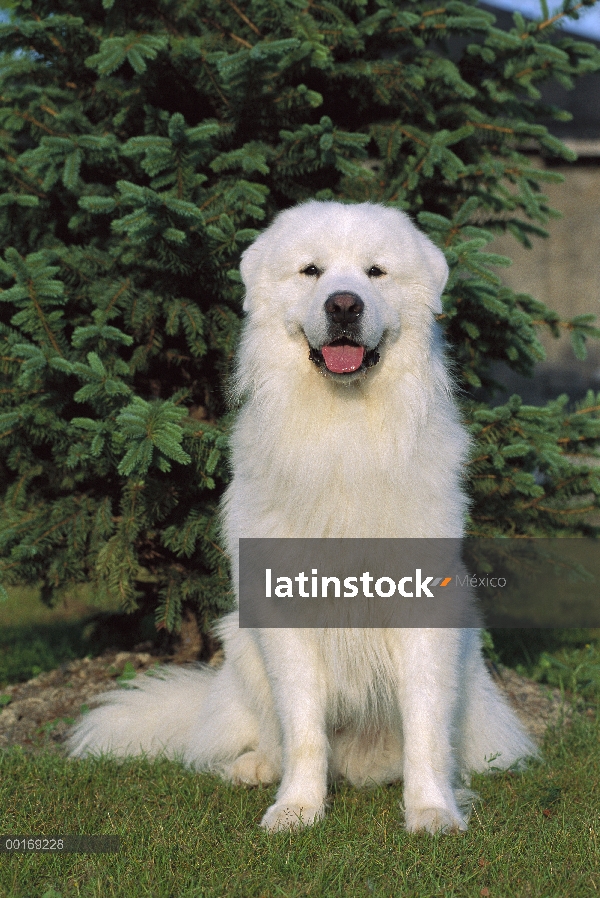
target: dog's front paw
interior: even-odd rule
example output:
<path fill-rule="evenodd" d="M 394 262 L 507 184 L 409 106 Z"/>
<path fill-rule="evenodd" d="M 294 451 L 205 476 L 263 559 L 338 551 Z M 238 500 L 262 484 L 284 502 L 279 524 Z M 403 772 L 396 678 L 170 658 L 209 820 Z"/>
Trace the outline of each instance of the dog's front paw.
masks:
<path fill-rule="evenodd" d="M 269 784 L 275 782 L 279 777 L 279 773 L 275 767 L 265 755 L 257 751 L 248 751 L 236 759 L 231 768 L 230 773 L 231 780 L 236 784 L 242 784 L 254 786 L 261 784 Z"/>
<path fill-rule="evenodd" d="M 433 808 L 413 809 L 405 811 L 405 825 L 408 832 L 426 831 L 432 834 L 441 833 L 455 833 L 467 830 L 467 822 L 458 812 L 443 807 L 439 808 Z"/>
<path fill-rule="evenodd" d="M 311 825 L 324 817 L 324 805 L 315 806 L 287 803 L 283 802 L 272 805 L 265 814 L 261 822 L 261 826 L 271 832 L 277 832 L 297 829 Z"/>

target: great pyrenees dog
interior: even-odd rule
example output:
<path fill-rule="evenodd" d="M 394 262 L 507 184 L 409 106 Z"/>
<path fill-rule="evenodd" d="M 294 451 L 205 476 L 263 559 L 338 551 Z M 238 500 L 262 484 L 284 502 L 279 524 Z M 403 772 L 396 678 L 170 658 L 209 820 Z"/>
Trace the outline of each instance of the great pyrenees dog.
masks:
<path fill-rule="evenodd" d="M 222 505 L 223 529 L 236 583 L 239 538 L 461 538 L 467 504 L 461 481 L 469 443 L 453 400 L 436 320 L 448 271 L 443 253 L 400 211 L 378 205 L 310 201 L 281 213 L 242 255 L 241 272 L 246 290 L 246 317 L 237 360 L 235 391 L 241 405 L 231 442 L 233 478 Z M 470 806 L 469 773 L 512 766 L 536 749 L 489 675 L 482 657 L 477 628 L 240 628 L 236 611 L 223 618 L 218 628 L 225 652 L 221 667 L 165 668 L 159 676 L 140 676 L 132 688 L 113 691 L 75 726 L 69 745 L 73 757 L 109 753 L 118 757 L 139 753 L 177 757 L 197 770 L 215 772 L 239 784 L 280 783 L 274 803 L 266 812 L 261 825 L 272 832 L 311 824 L 325 816 L 328 781 L 342 776 L 357 785 L 403 780 L 404 823 L 408 831 L 444 832 L 466 830 Z"/>

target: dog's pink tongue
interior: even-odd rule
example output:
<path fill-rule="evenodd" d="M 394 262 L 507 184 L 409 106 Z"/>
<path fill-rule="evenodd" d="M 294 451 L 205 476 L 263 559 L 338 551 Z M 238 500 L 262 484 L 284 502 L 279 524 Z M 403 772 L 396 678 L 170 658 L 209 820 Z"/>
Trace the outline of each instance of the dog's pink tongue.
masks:
<path fill-rule="evenodd" d="M 327 369 L 334 373 L 347 373 L 355 371 L 361 366 L 364 355 L 364 347 L 350 344 L 344 344 L 340 345 L 324 345 L 321 350 Z"/>

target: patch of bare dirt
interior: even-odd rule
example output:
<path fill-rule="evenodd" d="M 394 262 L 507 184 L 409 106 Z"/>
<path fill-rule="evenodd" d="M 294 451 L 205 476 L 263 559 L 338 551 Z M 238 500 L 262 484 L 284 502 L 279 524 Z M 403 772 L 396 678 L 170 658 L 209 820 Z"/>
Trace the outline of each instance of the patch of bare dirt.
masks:
<path fill-rule="evenodd" d="M 505 667 L 493 665 L 491 669 L 492 675 L 507 697 L 523 723 L 538 744 L 543 741 L 546 731 L 550 727 L 556 727 L 570 723 L 573 715 L 580 708 L 564 697 L 558 688 L 550 687 L 521 676 L 511 669 Z"/>
<path fill-rule="evenodd" d="M 5 702 L 0 713 L 0 749 L 12 745 L 20 745 L 31 752 L 43 749 L 59 750 L 70 726 L 79 715 L 83 706 L 91 705 L 95 697 L 107 690 L 116 687 L 121 676 L 127 677 L 146 670 L 165 658 L 143 651 L 113 651 L 105 651 L 100 657 L 79 659 L 62 665 L 56 670 L 44 673 L 26 682 L 12 685 L 0 689 L 0 702 Z"/>
<path fill-rule="evenodd" d="M 174 659 L 144 651 L 121 651 L 111 650 L 94 659 L 89 658 L 72 661 L 51 672 L 44 673 L 27 682 L 8 686 L 0 691 L 0 737 L 0 748 L 18 744 L 31 752 L 47 750 L 60 752 L 69 727 L 81 712 L 82 706 L 91 706 L 99 694 L 116 686 L 120 678 L 143 672 L 158 663 Z M 576 710 L 571 702 L 565 700 L 558 689 L 550 688 L 527 679 L 507 668 L 494 668 L 493 675 L 530 732 L 538 742 L 542 741 L 547 728 L 568 724 Z M 190 660 L 185 652 L 174 660 L 180 662 Z"/>

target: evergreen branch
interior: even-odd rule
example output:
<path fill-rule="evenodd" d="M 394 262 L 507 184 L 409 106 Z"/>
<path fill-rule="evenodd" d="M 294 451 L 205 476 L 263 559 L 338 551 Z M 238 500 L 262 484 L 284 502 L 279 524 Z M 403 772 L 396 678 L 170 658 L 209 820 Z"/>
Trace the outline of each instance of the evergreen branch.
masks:
<path fill-rule="evenodd" d="M 561 437 L 557 439 L 557 443 L 561 445 L 572 443 L 584 442 L 595 439 L 593 437 L 583 436 L 585 435 L 580 435 L 576 437 Z"/>
<path fill-rule="evenodd" d="M 414 142 L 423 147 L 427 149 L 427 144 L 425 141 L 411 133 L 411 132 L 404 128 L 400 127 L 399 131 Z"/>
<path fill-rule="evenodd" d="M 514 129 L 508 127 L 487 123 L 478 122 L 467 120 L 466 124 L 470 127 L 494 131 L 513 135 L 516 133 Z"/>
<path fill-rule="evenodd" d="M 586 415 L 594 413 L 600 412 L 600 405 L 592 405 L 581 409 L 577 409 L 573 414 L 574 416 L 581 415 Z M 569 423 L 569 419 L 567 419 L 566 423 Z"/>
<path fill-rule="evenodd" d="M 546 28 L 553 25 L 562 18 L 587 6 L 590 5 L 586 3 L 581 2 L 567 10 L 562 11 L 547 19 L 537 25 L 536 30 L 540 32 Z"/>
<path fill-rule="evenodd" d="M 108 304 L 103 310 L 104 318 L 107 319 L 110 312 L 119 299 L 130 287 L 132 282 L 130 277 L 127 277 L 117 290 L 111 298 Z"/>
<path fill-rule="evenodd" d="M 33 280 L 30 279 L 28 283 L 29 293 L 36 312 L 49 339 L 51 344 L 55 351 L 60 357 L 62 354 L 57 341 L 47 321 L 37 297 Z"/>
<path fill-rule="evenodd" d="M 203 58 L 202 67 L 203 65 L 203 70 L 206 74 L 211 82 L 212 85 L 215 90 L 221 101 L 226 107 L 230 107 L 230 103 L 229 101 L 223 92 L 217 80 L 204 59 Z"/>
<path fill-rule="evenodd" d="M 570 509 L 557 509 L 544 506 L 538 505 L 536 510 L 548 513 L 552 515 L 560 516 L 579 515 L 599 510 L 597 505 L 591 505 Z"/>
<path fill-rule="evenodd" d="M 64 527 L 71 522 L 78 520 L 80 516 L 80 512 L 78 511 L 54 524 L 49 528 L 44 531 L 33 540 L 30 543 L 31 546 L 38 545 L 54 533 Z"/>
<path fill-rule="evenodd" d="M 446 7 L 442 7 L 432 10 L 428 10 L 422 13 L 420 18 L 424 19 L 430 16 L 437 15 L 443 15 L 447 13 Z M 389 34 L 398 33 L 402 33 L 411 30 L 406 26 L 399 26 L 387 30 Z M 420 30 L 424 30 L 428 25 L 422 23 L 416 27 Z M 435 27 L 446 27 L 445 24 L 434 26 Z"/>
<path fill-rule="evenodd" d="M 257 26 L 246 16 L 232 0 L 226 0 L 227 3 L 235 12 L 250 28 L 256 35 L 262 38 L 261 33 Z"/>
<path fill-rule="evenodd" d="M 514 77 L 518 80 L 524 78 L 525 76 L 533 74 L 535 72 L 542 72 L 549 67 L 549 63 L 542 63 L 537 69 L 532 67 L 528 67 L 516 73 Z"/>
<path fill-rule="evenodd" d="M 47 194 L 36 190 L 29 185 L 25 182 L 20 179 L 17 175 L 13 174 L 13 178 L 16 183 L 26 191 L 26 195 L 30 195 L 32 194 L 42 199 L 47 199 Z"/>
<path fill-rule="evenodd" d="M 253 49 L 253 45 L 249 42 L 232 32 L 224 28 L 218 21 L 204 17 L 202 21 L 216 28 L 233 40 L 249 50 Z"/>
<path fill-rule="evenodd" d="M 55 36 L 51 33 L 47 34 L 50 41 L 62 54 L 67 53 L 65 49 Z M 31 12 L 32 17 L 38 22 L 42 22 L 41 18 L 36 12 Z"/>
<path fill-rule="evenodd" d="M 26 167 L 21 165 L 20 170 L 25 174 L 30 176 L 32 180 L 36 181 L 37 184 L 41 186 L 43 182 L 42 179 L 34 175 L 31 170 Z M 14 165 L 19 165 L 19 160 L 11 154 L 7 154 L 6 158 L 8 162 Z M 36 194 L 42 198 L 46 198 L 47 194 L 43 193 Z M 30 190 L 34 189 L 26 185 L 26 189 Z"/>
<path fill-rule="evenodd" d="M 63 132 L 58 132 L 53 130 L 37 119 L 28 112 L 22 112 L 13 110 L 13 115 L 33 124 L 40 129 L 52 136 L 65 138 L 69 136 Z"/>

